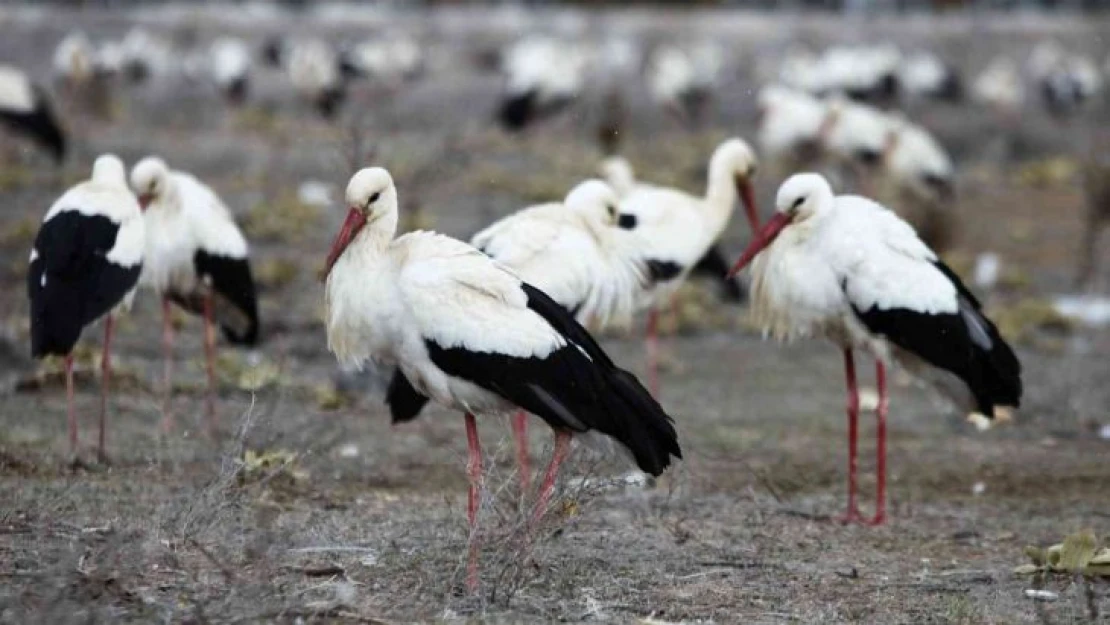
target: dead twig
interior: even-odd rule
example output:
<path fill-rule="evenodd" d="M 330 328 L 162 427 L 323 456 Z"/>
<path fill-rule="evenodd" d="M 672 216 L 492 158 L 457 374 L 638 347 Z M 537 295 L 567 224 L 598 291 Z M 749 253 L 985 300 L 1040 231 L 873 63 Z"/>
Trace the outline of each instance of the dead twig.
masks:
<path fill-rule="evenodd" d="M 186 540 L 189 545 L 196 549 L 214 566 L 218 569 L 228 583 L 236 583 L 237 577 L 233 571 L 214 556 L 210 551 L 194 538 L 190 536 Z"/>

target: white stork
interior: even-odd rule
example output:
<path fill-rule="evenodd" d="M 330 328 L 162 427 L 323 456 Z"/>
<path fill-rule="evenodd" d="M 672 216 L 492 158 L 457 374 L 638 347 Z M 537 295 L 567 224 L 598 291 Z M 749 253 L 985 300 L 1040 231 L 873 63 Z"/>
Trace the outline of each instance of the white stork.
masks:
<path fill-rule="evenodd" d="M 859 196 L 834 196 L 828 182 L 818 174 L 798 174 L 788 179 L 777 192 L 775 216 L 765 224 L 733 268 L 734 274 L 753 259 L 753 317 L 767 332 L 781 340 L 822 334 L 844 349 L 848 391 L 849 447 L 849 494 L 846 520 L 863 521 L 856 503 L 856 445 L 859 402 L 852 349 L 865 349 L 875 357 L 879 401 L 877 411 L 877 502 L 872 524 L 882 523 L 885 517 L 886 364 L 897 363 L 918 374 L 928 376 L 979 424 L 1009 417 L 1011 409 L 1019 405 L 1022 392 L 1021 367 L 1012 349 L 1003 341 L 993 323 L 985 317 L 977 300 L 946 265 L 918 238 L 911 227 L 881 205 Z"/>
<path fill-rule="evenodd" d="M 762 159 L 775 167 L 774 171 L 785 175 L 801 168 L 814 165 L 820 157 L 826 136 L 832 128 L 836 116 L 831 114 L 830 109 L 824 102 L 802 91 L 779 85 L 769 85 L 762 88 L 758 94 L 759 114 L 757 141 Z"/>
<path fill-rule="evenodd" d="M 312 103 L 320 114 L 327 119 L 334 119 L 346 95 L 346 83 L 340 71 L 339 59 L 335 51 L 326 42 L 316 39 L 305 39 L 287 43 L 288 49 L 282 55 L 289 80 L 301 98 Z"/>
<path fill-rule="evenodd" d="M 828 102 L 830 119 L 828 128 L 824 135 L 824 149 L 853 179 L 858 187 L 870 191 L 874 176 L 885 161 L 887 153 L 894 145 L 894 129 L 891 116 L 876 108 L 834 96 Z"/>
<path fill-rule="evenodd" d="M 138 197 L 146 226 L 145 262 L 140 282 L 156 291 L 162 299 L 163 321 L 165 415 L 164 426 L 167 430 L 172 422 L 169 407 L 172 384 L 172 345 L 171 302 L 204 318 L 208 386 L 206 413 L 210 421 L 214 417 L 215 373 L 215 322 L 230 343 L 249 346 L 257 344 L 259 335 L 257 297 L 249 262 L 247 243 L 224 203 L 210 188 L 188 173 L 172 170 L 159 158 L 147 157 L 135 165 L 130 176 L 131 188 Z"/>
<path fill-rule="evenodd" d="M 657 359 L 657 334 L 658 308 L 669 301 L 693 268 L 711 250 L 726 228 L 733 212 L 738 196 L 744 205 L 748 221 L 754 233 L 759 224 L 751 179 L 756 168 L 756 157 L 748 144 L 741 139 L 733 138 L 725 141 L 716 148 L 709 162 L 707 187 L 704 197 L 697 197 L 673 188 L 635 185 L 631 193 L 621 199 L 619 225 L 637 234 L 649 273 L 643 306 L 650 307 L 647 330 L 649 381 L 653 392 L 658 393 Z"/>
<path fill-rule="evenodd" d="M 250 73 L 252 61 L 249 46 L 242 40 L 235 37 L 222 37 L 212 42 L 209 51 L 209 60 L 211 72 L 211 77 L 215 85 L 229 102 L 234 105 L 242 104 L 246 100 L 250 84 Z"/>
<path fill-rule="evenodd" d="M 540 118 L 549 116 L 563 109 L 577 97 L 581 89 L 586 58 L 584 51 L 573 44 L 542 36 L 531 36 L 518 41 L 503 52 L 502 59 L 502 71 L 505 77 L 505 86 L 496 116 L 503 128 L 511 132 L 520 131 Z"/>
<path fill-rule="evenodd" d="M 705 41 L 688 52 L 674 45 L 661 45 L 651 56 L 647 69 L 647 80 L 650 93 L 655 102 L 684 123 L 697 124 L 704 115 L 710 99 L 717 86 L 718 77 L 723 63 L 723 53 L 713 42 Z"/>
<path fill-rule="evenodd" d="M 144 225 L 137 202 L 128 189 L 123 162 L 113 155 L 102 155 L 95 161 L 90 179 L 74 186 L 56 200 L 47 213 L 31 250 L 27 285 L 31 308 L 31 349 L 33 358 L 54 355 L 64 356 L 67 394 L 67 416 L 70 453 L 76 458 L 78 434 L 73 402 L 72 351 L 83 329 L 103 317 L 105 332 L 102 357 L 102 389 L 97 450 L 100 458 L 104 457 L 106 416 L 110 375 L 110 349 L 113 325 L 113 309 L 130 304 L 140 273 L 144 248 Z"/>
<path fill-rule="evenodd" d="M 464 413 L 468 438 L 470 487 L 468 505 L 471 539 L 467 581 L 472 590 L 478 582 L 475 536 L 481 474 L 481 454 L 474 415 L 505 413 L 520 408 L 543 418 L 556 432 L 555 448 L 532 517 L 533 524 L 544 514 L 559 467 L 569 450 L 570 435 L 595 430 L 622 443 L 643 471 L 659 476 L 681 454 L 672 421 L 632 375 L 618 368 L 567 310 L 507 268 L 465 243 L 431 232 L 414 232 L 395 239 L 398 219 L 396 189 L 387 170 L 369 167 L 356 173 L 345 191 L 349 212 L 326 260 L 326 316 L 328 347 L 344 366 L 361 367 L 368 359 L 397 367 L 420 394 Z"/>
<path fill-rule="evenodd" d="M 25 135 L 48 150 L 58 164 L 64 160 L 66 149 L 66 139 L 44 90 L 31 82 L 26 73 L 12 66 L 0 65 L 0 122 L 14 131 Z"/>
<path fill-rule="evenodd" d="M 726 278 L 729 267 L 727 260 L 719 245 L 715 242 L 691 270 L 691 274 L 707 277 L 718 282 L 720 286 L 722 298 L 728 301 L 742 302 L 744 298 L 743 288 L 739 280 Z M 601 174 L 621 199 L 639 190 L 644 191 L 657 187 L 637 181 L 631 165 L 624 157 L 612 156 L 603 160 L 599 169 Z"/>
<path fill-rule="evenodd" d="M 948 154 L 934 137 L 923 127 L 902 119 L 892 119 L 892 132 L 891 147 L 886 151 L 883 167 L 884 175 L 898 195 L 899 211 L 905 211 L 902 216 L 915 215 L 909 221 L 913 223 L 923 241 L 935 250 L 943 251 L 949 244 L 955 200 L 955 167 Z"/>
<path fill-rule="evenodd" d="M 339 58 L 341 69 L 353 77 L 370 78 L 389 87 L 396 87 L 419 76 L 425 65 L 424 51 L 415 39 L 399 34 L 385 37 L 377 37 L 360 42 L 341 52 Z"/>
<path fill-rule="evenodd" d="M 91 80 L 97 68 L 97 54 L 94 44 L 83 31 L 73 31 L 65 36 L 56 46 L 52 58 L 53 75 L 67 86 L 71 87 L 84 84 Z"/>
<path fill-rule="evenodd" d="M 958 102 L 963 98 L 963 87 L 959 75 L 952 66 L 947 64 L 931 52 L 920 51 L 903 58 L 899 68 L 898 79 L 900 87 L 905 95 L 914 98 Z"/>
<path fill-rule="evenodd" d="M 1025 85 L 1017 65 L 1013 60 L 1003 56 L 998 56 L 991 61 L 977 77 L 970 88 L 973 100 L 990 107 L 1002 117 L 1016 121 L 1016 114 L 1022 108 L 1025 98 Z"/>
<path fill-rule="evenodd" d="M 584 326 L 628 325 L 636 310 L 636 299 L 645 276 L 645 269 L 637 256 L 639 252 L 628 232 L 617 228 L 618 200 L 612 189 L 600 180 L 588 180 L 571 189 L 564 201 L 528 207 L 501 219 L 472 237 L 471 245 L 512 270 L 523 280 L 542 291 L 574 316 Z M 428 399 L 416 391 L 400 372 L 395 372 L 386 398 L 394 423 L 406 422 L 415 418 Z M 518 412 L 512 419 L 522 491 L 528 490 L 530 475 L 525 412 Z"/>

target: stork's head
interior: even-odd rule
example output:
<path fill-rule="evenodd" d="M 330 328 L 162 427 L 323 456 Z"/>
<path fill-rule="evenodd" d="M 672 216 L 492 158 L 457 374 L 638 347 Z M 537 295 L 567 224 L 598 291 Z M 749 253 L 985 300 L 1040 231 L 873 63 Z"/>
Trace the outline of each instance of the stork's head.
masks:
<path fill-rule="evenodd" d="M 758 212 L 755 201 L 752 181 L 757 167 L 757 161 L 754 151 L 744 140 L 737 138 L 732 138 L 720 144 L 711 157 L 709 168 L 711 180 L 720 176 L 727 176 L 732 178 L 742 201 L 750 225 L 753 231 L 759 228 Z"/>
<path fill-rule="evenodd" d="M 565 206 L 569 209 L 587 215 L 600 221 L 609 226 L 616 226 L 618 218 L 618 200 L 616 194 L 610 185 L 600 180 L 590 179 L 578 184 L 569 192 L 564 201 Z"/>
<path fill-rule="evenodd" d="M 117 186 L 126 188 L 127 184 L 125 167 L 122 160 L 113 154 L 103 154 L 97 158 L 94 162 L 91 176 L 91 180 L 97 183 L 106 185 Z"/>
<path fill-rule="evenodd" d="M 169 170 L 165 162 L 158 157 L 148 156 L 137 163 L 131 171 L 130 180 L 131 189 L 137 197 L 141 208 L 145 211 L 151 203 L 164 196 L 169 186 Z"/>
<path fill-rule="evenodd" d="M 350 180 L 344 196 L 348 207 L 348 214 L 329 252 L 323 277 L 327 277 L 335 263 L 358 233 L 370 222 L 391 211 L 396 211 L 396 192 L 392 178 L 388 171 L 380 167 L 360 169 Z"/>
<path fill-rule="evenodd" d="M 827 180 L 822 175 L 811 173 L 793 175 L 783 183 L 776 196 L 776 213 L 755 235 L 752 241 L 730 271 L 729 276 L 736 274 L 764 249 L 773 243 L 785 228 L 793 224 L 803 222 L 831 208 L 833 204 L 833 192 Z"/>

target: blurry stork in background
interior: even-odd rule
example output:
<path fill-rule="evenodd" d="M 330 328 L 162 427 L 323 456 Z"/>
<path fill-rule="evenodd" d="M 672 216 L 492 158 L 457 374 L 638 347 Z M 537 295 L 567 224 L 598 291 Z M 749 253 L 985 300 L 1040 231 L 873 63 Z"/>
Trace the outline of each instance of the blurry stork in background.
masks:
<path fill-rule="evenodd" d="M 921 239 L 933 250 L 943 252 L 950 246 L 953 233 L 955 212 L 955 167 L 947 153 L 927 130 L 918 125 L 896 116 L 891 116 L 892 131 L 891 146 L 886 152 L 883 167 L 886 179 L 897 199 L 898 212 L 914 226 Z"/>
<path fill-rule="evenodd" d="M 639 251 L 629 233 L 617 227 L 618 212 L 616 195 L 608 185 L 598 180 L 588 180 L 574 187 L 563 201 L 532 206 L 508 215 L 475 235 L 470 241 L 473 246 L 513 271 L 522 279 L 539 289 L 574 316 L 585 327 L 628 326 L 635 312 L 645 270 L 637 255 Z M 398 369 L 391 381 L 386 399 L 394 423 L 408 422 L 416 417 L 429 399 L 415 390 Z M 518 412 L 512 419 L 522 491 L 527 492 L 530 476 L 525 412 Z"/>
<path fill-rule="evenodd" d="M 66 139 L 44 90 L 31 82 L 27 75 L 21 70 L 12 66 L 0 65 L 0 122 L 15 132 L 26 136 L 50 152 L 56 163 L 61 164 L 66 154 Z"/>
<path fill-rule="evenodd" d="M 208 384 L 206 414 L 210 422 L 215 414 L 216 375 L 215 370 L 215 323 L 219 324 L 226 339 L 234 344 L 252 346 L 258 343 L 259 329 L 257 298 L 249 262 L 247 242 L 236 225 L 229 210 L 212 190 L 189 173 L 170 170 L 160 158 L 147 157 L 135 165 L 130 176 L 130 184 L 143 210 L 146 227 L 146 244 L 142 283 L 154 289 L 162 299 L 163 322 L 165 415 L 164 428 L 170 428 L 172 421 L 169 405 L 172 387 L 172 353 L 173 333 L 170 304 L 175 303 L 187 311 L 204 316 L 204 339 Z"/>
<path fill-rule="evenodd" d="M 311 103 L 323 118 L 331 120 L 335 118 L 346 95 L 346 83 L 340 71 L 339 61 L 335 51 L 326 42 L 315 39 L 305 39 L 289 43 L 287 51 L 283 55 L 286 72 L 291 83 L 301 98 Z"/>
<path fill-rule="evenodd" d="M 772 167 L 771 177 L 783 177 L 801 169 L 815 167 L 823 155 L 823 145 L 836 117 L 825 103 L 802 91 L 779 85 L 770 85 L 762 88 L 758 94 L 759 116 L 757 140 L 762 160 Z"/>
<path fill-rule="evenodd" d="M 833 159 L 841 174 L 848 178 L 847 184 L 856 189 L 869 194 L 874 194 L 874 184 L 889 151 L 893 146 L 894 135 L 891 119 L 887 114 L 873 107 L 834 96 L 828 100 L 829 113 L 828 128 L 823 134 L 825 150 Z"/>
<path fill-rule="evenodd" d="M 212 42 L 209 51 L 209 60 L 212 80 L 223 96 L 233 105 L 240 105 L 244 103 L 248 94 L 250 83 L 251 57 L 249 48 L 243 40 L 233 37 L 222 37 Z"/>
<path fill-rule="evenodd" d="M 718 77 L 723 64 L 723 53 L 715 43 L 705 40 L 688 52 L 672 44 L 665 44 L 656 49 L 650 58 L 647 70 L 647 81 L 652 98 L 663 108 L 685 124 L 695 126 L 703 121 L 711 98 L 717 87 Z"/>
<path fill-rule="evenodd" d="M 737 137 L 719 144 L 709 162 L 707 187 L 704 197 L 693 196 L 677 189 L 637 184 L 621 199 L 619 225 L 637 234 L 642 255 L 648 267 L 648 283 L 643 296 L 643 305 L 649 308 L 647 335 L 649 386 L 657 397 L 659 392 L 657 329 L 659 307 L 669 303 L 694 266 L 706 256 L 726 229 L 739 197 L 744 205 L 746 216 L 753 231 L 758 228 L 758 217 L 751 180 L 756 167 L 756 157 L 748 144 Z"/>
<path fill-rule="evenodd" d="M 385 37 L 377 37 L 361 42 L 341 51 L 339 55 L 340 69 L 350 77 L 367 78 L 391 88 L 395 88 L 418 77 L 424 69 L 425 58 L 423 50 L 415 39 L 407 36 L 398 34 Z"/>
<path fill-rule="evenodd" d="M 596 431 L 622 444 L 643 471 L 659 476 L 681 453 L 671 419 L 631 374 L 617 367 L 565 308 L 497 262 L 465 243 L 432 232 L 413 232 L 395 239 L 398 218 L 396 189 L 387 170 L 369 167 L 354 174 L 346 190 L 348 215 L 326 261 L 326 318 L 328 346 L 344 366 L 361 368 L 368 359 L 397 367 L 420 394 L 465 413 L 468 449 L 470 548 L 466 585 L 473 591 L 478 585 L 477 521 L 482 473 L 482 460 L 475 415 L 499 414 L 522 409 L 541 417 L 556 431 L 555 447 L 528 527 L 533 528 L 546 511 L 559 468 L 568 453 L 572 434 Z"/>
<path fill-rule="evenodd" d="M 776 197 L 776 212 L 733 267 L 734 274 L 754 259 L 752 293 L 754 319 L 776 338 L 783 340 L 823 335 L 843 348 L 848 388 L 849 493 L 846 521 L 863 521 L 856 499 L 858 416 L 859 405 L 853 349 L 865 349 L 875 357 L 879 399 L 877 411 L 877 503 L 872 525 L 885 521 L 886 445 L 886 366 L 893 362 L 930 379 L 982 428 L 993 419 L 1008 419 L 1022 396 L 1021 367 L 1012 349 L 1006 344 L 975 298 L 949 268 L 917 237 L 911 227 L 886 208 L 860 196 L 834 196 L 827 180 L 816 174 L 798 174 L 783 183 Z"/>
<path fill-rule="evenodd" d="M 726 301 L 743 302 L 745 295 L 742 284 L 738 279 L 727 277 L 729 266 L 728 261 L 718 244 L 715 242 L 689 272 L 693 275 L 706 277 L 719 284 L 721 297 Z M 638 190 L 645 191 L 655 188 L 651 185 L 638 183 L 631 165 L 624 157 L 614 156 L 606 159 L 601 163 L 600 172 L 620 198 L 625 198 Z"/>
<path fill-rule="evenodd" d="M 947 64 L 931 52 L 920 51 L 903 58 L 899 68 L 898 79 L 902 92 L 910 98 L 927 99 L 957 103 L 963 99 L 963 87 L 959 75 L 953 67 Z"/>
<path fill-rule="evenodd" d="M 540 119 L 552 115 L 561 110 L 578 97 L 581 89 L 586 59 L 584 51 L 571 42 L 561 42 L 545 36 L 530 36 L 517 41 L 502 53 L 502 67 L 505 83 L 497 114 L 497 118 L 503 128 L 511 132 L 520 131 Z"/>
<path fill-rule="evenodd" d="M 73 399 L 73 349 L 84 328 L 104 317 L 105 336 L 102 355 L 101 404 L 97 447 L 99 458 L 104 459 L 106 416 L 110 375 L 110 355 L 114 308 L 130 306 L 140 273 L 144 248 L 144 225 L 137 202 L 128 189 L 123 162 L 113 155 L 102 155 L 94 163 L 91 178 L 71 188 L 54 203 L 46 214 L 31 251 L 27 282 L 30 310 L 32 356 L 37 358 L 52 355 L 64 356 L 67 396 L 69 453 L 76 459 L 78 434 Z"/>

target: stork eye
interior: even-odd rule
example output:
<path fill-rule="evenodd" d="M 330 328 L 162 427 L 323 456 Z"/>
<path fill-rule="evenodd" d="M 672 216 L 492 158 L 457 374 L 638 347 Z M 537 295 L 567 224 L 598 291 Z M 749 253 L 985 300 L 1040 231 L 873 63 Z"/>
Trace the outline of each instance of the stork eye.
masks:
<path fill-rule="evenodd" d="M 610 217 L 615 217 L 617 213 L 617 210 L 615 206 L 611 204 L 607 204 L 605 208 L 607 212 Z"/>
<path fill-rule="evenodd" d="M 380 192 L 376 192 L 370 196 L 367 201 L 367 206 L 376 202 L 379 198 L 381 193 Z"/>
<path fill-rule="evenodd" d="M 804 197 L 800 197 L 795 200 L 791 206 L 791 210 L 795 210 L 800 207 L 800 206 L 804 201 Z"/>

